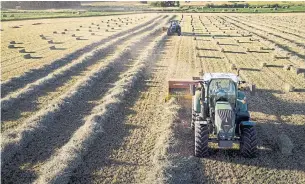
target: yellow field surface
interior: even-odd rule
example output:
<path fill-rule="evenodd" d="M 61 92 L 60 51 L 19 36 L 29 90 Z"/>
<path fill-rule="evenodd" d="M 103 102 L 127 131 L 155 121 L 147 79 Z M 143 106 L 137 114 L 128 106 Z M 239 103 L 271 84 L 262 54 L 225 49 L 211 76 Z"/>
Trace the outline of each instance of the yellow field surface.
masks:
<path fill-rule="evenodd" d="M 1 68 L 2 72 L 1 97 L 1 133 L 2 145 L 1 154 L 2 160 L 1 183 L 142 183 L 146 184 L 157 183 L 284 183 L 298 184 L 305 183 L 305 79 L 304 72 L 297 72 L 296 68 L 305 69 L 305 14 L 198 14 L 185 14 L 164 13 L 92 18 L 80 18 L 8 22 L 2 23 L 1 42 Z M 219 149 L 213 142 L 209 146 L 209 155 L 204 158 L 194 157 L 194 131 L 191 127 L 192 108 L 190 100 L 177 98 L 164 102 L 168 92 L 168 79 L 191 79 L 200 72 L 208 73 L 215 72 L 238 73 L 230 67 L 234 65 L 239 69 L 240 78 L 256 85 L 256 95 L 252 96 L 246 92 L 251 120 L 255 122 L 258 139 L 258 155 L 254 158 L 245 158 L 240 154 L 238 144 L 231 149 Z M 165 28 L 173 18 L 180 21 L 182 35 L 168 35 Z M 293 148 L 291 156 L 282 155 L 280 138 L 284 135 L 290 139 Z M 16 41 L 15 47 L 23 47 L 33 58 L 23 59 L 24 53 L 17 52 L 22 48 L 8 48 L 9 41 Z M 129 25 L 118 27 L 117 23 L 119 19 Z M 76 40 L 72 35 L 81 36 L 81 40 Z M 292 66 L 290 70 L 283 70 L 286 65 Z M 52 40 L 58 44 L 48 44 L 47 40 Z M 293 88 L 289 93 L 286 89 L 287 85 Z M 49 46 L 55 46 L 58 50 L 50 50 Z M 65 29 L 69 30 L 64 35 L 60 34 Z M 40 34 L 45 36 L 46 40 L 41 39 Z M 107 19 L 112 27 L 107 27 Z M 31 25 L 40 21 L 41 25 Z M 90 28 L 96 35 L 91 35 Z M 10 28 L 17 25 L 21 28 Z"/>

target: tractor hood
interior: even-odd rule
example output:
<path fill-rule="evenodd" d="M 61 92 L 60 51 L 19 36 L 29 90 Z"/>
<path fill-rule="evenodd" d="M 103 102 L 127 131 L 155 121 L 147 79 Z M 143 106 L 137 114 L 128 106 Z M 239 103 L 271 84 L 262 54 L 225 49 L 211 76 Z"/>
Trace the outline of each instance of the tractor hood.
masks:
<path fill-rule="evenodd" d="M 230 139 L 234 136 L 235 124 L 235 114 L 233 109 L 229 102 L 225 102 L 221 101 L 219 102 L 217 102 L 215 108 L 215 123 L 218 136 L 218 138 L 222 140 L 226 140 Z"/>

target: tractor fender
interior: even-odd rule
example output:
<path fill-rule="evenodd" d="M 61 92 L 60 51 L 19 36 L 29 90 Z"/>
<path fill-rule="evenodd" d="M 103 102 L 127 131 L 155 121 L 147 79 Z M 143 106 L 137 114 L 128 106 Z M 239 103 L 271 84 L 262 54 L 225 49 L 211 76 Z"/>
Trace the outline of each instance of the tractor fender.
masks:
<path fill-rule="evenodd" d="M 201 92 L 200 91 L 196 91 L 194 96 L 193 97 L 193 108 L 196 113 L 200 113 L 201 111 L 201 107 L 200 100 Z"/>
<path fill-rule="evenodd" d="M 257 124 L 255 122 L 251 121 L 241 121 L 240 125 L 245 126 L 254 126 Z"/>

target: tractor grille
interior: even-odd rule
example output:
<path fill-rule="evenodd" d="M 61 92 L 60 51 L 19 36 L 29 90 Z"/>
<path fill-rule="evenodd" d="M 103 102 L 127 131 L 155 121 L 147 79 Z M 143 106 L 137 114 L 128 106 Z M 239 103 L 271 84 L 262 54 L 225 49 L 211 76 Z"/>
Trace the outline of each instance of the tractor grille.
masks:
<path fill-rule="evenodd" d="M 233 113 L 232 110 L 224 109 L 222 109 L 217 111 L 219 116 L 222 121 L 224 121 L 227 119 L 225 118 L 230 118 L 231 121 Z"/>
<path fill-rule="evenodd" d="M 228 132 L 232 127 L 233 112 L 232 110 L 224 109 L 220 109 L 222 110 L 218 110 L 217 112 L 222 123 L 221 122 L 221 126 L 224 131 L 224 132 Z"/>

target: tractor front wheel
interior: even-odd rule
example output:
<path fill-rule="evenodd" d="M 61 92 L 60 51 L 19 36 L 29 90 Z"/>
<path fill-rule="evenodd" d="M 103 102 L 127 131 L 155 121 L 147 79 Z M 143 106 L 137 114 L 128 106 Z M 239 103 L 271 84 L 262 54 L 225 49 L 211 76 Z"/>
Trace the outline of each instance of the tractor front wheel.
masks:
<path fill-rule="evenodd" d="M 195 156 L 198 157 L 204 157 L 208 155 L 208 146 L 209 130 L 207 125 L 202 125 L 198 123 L 195 123 Z"/>
<path fill-rule="evenodd" d="M 256 155 L 257 149 L 257 133 L 254 127 L 250 126 L 252 127 L 244 127 L 243 126 L 241 135 L 240 150 L 241 154 L 245 157 L 253 157 Z"/>

